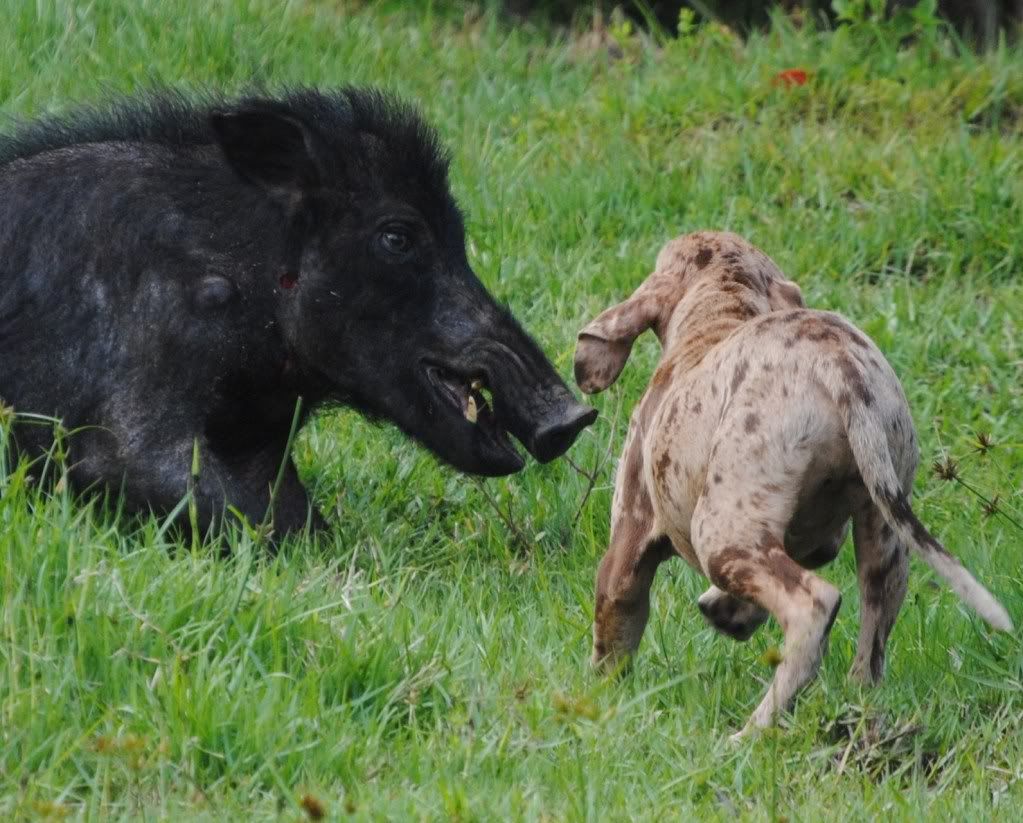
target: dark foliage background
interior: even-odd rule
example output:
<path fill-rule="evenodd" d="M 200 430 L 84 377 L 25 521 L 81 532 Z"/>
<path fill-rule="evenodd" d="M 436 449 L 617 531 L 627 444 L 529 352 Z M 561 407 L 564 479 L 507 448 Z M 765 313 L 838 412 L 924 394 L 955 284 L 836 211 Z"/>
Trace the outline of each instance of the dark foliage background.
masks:
<path fill-rule="evenodd" d="M 889 16 L 919 5 L 930 5 L 916 0 L 847 0 L 832 3 L 828 0 L 625 0 L 621 2 L 605 0 L 505 0 L 504 6 L 507 11 L 519 15 L 542 14 L 564 23 L 589 14 L 595 9 L 609 14 L 616 6 L 632 17 L 648 24 L 654 21 L 669 32 L 675 32 L 680 12 L 690 8 L 699 18 L 713 19 L 744 31 L 766 25 L 772 11 L 778 8 L 788 12 L 816 18 L 819 22 L 831 25 L 838 23 L 844 8 L 855 14 L 861 8 L 865 14 L 884 3 L 884 14 Z M 953 25 L 964 38 L 981 47 L 992 47 L 1002 34 L 1015 38 L 1023 21 L 1023 0 L 937 0 L 934 4 L 938 15 Z"/>

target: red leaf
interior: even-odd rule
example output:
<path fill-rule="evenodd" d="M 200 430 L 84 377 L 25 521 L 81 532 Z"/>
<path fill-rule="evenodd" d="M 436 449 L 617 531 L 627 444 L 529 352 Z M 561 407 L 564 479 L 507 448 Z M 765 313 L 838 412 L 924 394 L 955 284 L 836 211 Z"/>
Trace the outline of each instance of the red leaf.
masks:
<path fill-rule="evenodd" d="M 783 86 L 787 88 L 805 85 L 808 79 L 808 73 L 805 69 L 797 68 L 790 68 L 780 72 L 773 78 L 773 84 L 777 86 Z"/>

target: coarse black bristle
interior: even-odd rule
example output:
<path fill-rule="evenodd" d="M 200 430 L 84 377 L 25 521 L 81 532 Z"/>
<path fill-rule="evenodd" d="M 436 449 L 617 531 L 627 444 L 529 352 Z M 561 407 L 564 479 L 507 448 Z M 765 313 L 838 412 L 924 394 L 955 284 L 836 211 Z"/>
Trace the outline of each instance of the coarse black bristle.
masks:
<path fill-rule="evenodd" d="M 340 151 L 353 134 L 370 135 L 381 142 L 393 161 L 399 159 L 410 177 L 421 178 L 433 189 L 446 189 L 449 158 L 433 128 L 426 123 L 414 107 L 376 89 L 348 87 L 326 90 L 301 87 L 275 93 L 259 92 L 230 97 L 213 93 L 187 94 L 165 88 L 113 99 L 105 103 L 75 107 L 68 111 L 16 123 L 7 134 L 0 134 L 0 165 L 83 144 L 111 142 L 156 144 L 172 148 L 204 145 L 214 143 L 210 114 L 263 106 L 287 114 L 318 132 L 329 144 L 335 142 Z"/>

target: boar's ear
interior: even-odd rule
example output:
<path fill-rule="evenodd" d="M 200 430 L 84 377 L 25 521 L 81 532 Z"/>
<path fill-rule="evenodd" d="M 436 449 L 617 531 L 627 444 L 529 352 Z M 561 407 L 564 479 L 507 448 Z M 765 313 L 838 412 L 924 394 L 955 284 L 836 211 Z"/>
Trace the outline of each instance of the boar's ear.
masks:
<path fill-rule="evenodd" d="M 231 167 L 243 178 L 274 192 L 293 194 L 315 185 L 321 177 L 320 171 L 318 138 L 296 119 L 286 114 L 268 109 L 254 107 L 245 109 L 212 113 L 209 120 L 216 139 Z"/>
<path fill-rule="evenodd" d="M 603 312 L 579 333 L 575 357 L 574 369 L 576 382 L 584 393 L 591 394 L 603 391 L 618 378 L 630 354 L 635 339 L 654 324 L 656 317 L 657 303 L 655 298 L 648 294 L 636 294 L 626 301 Z"/>

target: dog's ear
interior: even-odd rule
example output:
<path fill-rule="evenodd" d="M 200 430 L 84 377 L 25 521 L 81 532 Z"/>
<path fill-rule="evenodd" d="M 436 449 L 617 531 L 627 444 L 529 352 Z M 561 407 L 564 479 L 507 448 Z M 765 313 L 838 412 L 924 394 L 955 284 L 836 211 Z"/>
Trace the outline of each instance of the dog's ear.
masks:
<path fill-rule="evenodd" d="M 574 371 L 577 384 L 584 393 L 591 394 L 603 391 L 618 378 L 630 354 L 635 339 L 655 323 L 657 303 L 651 294 L 639 294 L 603 312 L 579 333 L 575 356 Z"/>
<path fill-rule="evenodd" d="M 784 279 L 771 279 L 768 285 L 768 297 L 770 309 L 776 311 L 806 307 L 801 291 L 797 284 L 792 281 Z"/>

